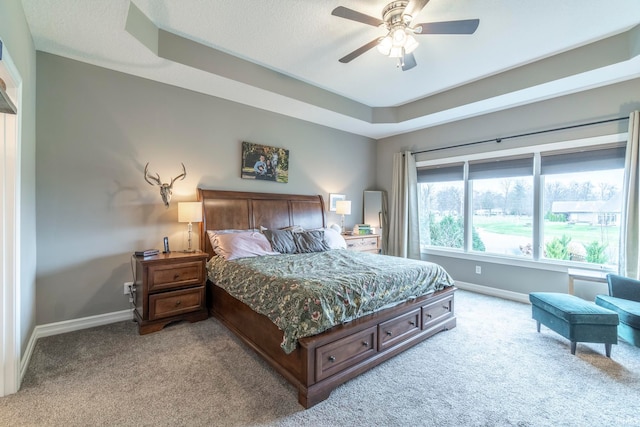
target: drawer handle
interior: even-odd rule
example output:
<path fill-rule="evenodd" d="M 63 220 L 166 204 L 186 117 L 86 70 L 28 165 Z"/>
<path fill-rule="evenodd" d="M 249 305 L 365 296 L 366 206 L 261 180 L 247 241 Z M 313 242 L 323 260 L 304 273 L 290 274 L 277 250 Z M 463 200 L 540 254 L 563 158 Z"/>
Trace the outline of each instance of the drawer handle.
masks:
<path fill-rule="evenodd" d="M 175 273 L 173 277 L 174 280 L 178 279 L 180 276 L 180 274 L 179 273 Z"/>
<path fill-rule="evenodd" d="M 365 347 L 368 347 L 369 346 L 369 342 L 367 341 L 363 341 L 362 345 Z"/>
<path fill-rule="evenodd" d="M 446 310 L 449 310 L 449 306 L 447 305 L 443 305 L 442 308 Z"/>
<path fill-rule="evenodd" d="M 432 315 L 428 313 L 426 315 L 427 318 L 432 318 Z"/>
<path fill-rule="evenodd" d="M 408 323 L 412 326 L 416 326 L 416 322 L 415 321 L 411 321 Z"/>
<path fill-rule="evenodd" d="M 392 332 L 390 331 L 386 331 L 386 335 L 389 336 L 393 335 L 392 334 Z"/>
<path fill-rule="evenodd" d="M 177 300 L 175 304 L 176 307 L 180 305 L 181 304 L 181 300 Z"/>
<path fill-rule="evenodd" d="M 329 356 L 328 360 L 331 362 L 335 362 L 336 359 L 335 356 Z"/>

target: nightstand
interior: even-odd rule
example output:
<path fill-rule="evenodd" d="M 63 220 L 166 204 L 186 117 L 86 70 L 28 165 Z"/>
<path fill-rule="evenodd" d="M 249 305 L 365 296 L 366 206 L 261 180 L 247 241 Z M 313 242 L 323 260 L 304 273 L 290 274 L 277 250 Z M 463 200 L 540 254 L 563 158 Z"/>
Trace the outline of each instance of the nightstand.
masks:
<path fill-rule="evenodd" d="M 355 251 L 368 252 L 372 253 L 379 254 L 380 250 L 380 236 L 375 234 L 371 234 L 367 235 L 341 235 L 345 240 L 347 244 L 347 249 Z"/>
<path fill-rule="evenodd" d="M 168 324 L 176 321 L 185 320 L 192 322 L 206 319 L 208 315 L 205 303 L 206 263 L 209 254 L 202 252 L 193 253 L 174 252 L 150 257 L 136 257 L 136 277 L 134 303 L 135 301 L 134 319 L 138 324 L 140 335 L 161 330 Z"/>

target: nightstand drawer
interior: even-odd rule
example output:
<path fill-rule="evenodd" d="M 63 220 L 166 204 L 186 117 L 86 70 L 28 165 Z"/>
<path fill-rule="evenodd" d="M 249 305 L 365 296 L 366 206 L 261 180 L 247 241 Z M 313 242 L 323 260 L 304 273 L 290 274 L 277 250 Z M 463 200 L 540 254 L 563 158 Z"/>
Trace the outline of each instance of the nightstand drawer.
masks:
<path fill-rule="evenodd" d="M 182 314 L 203 309 L 205 297 L 205 288 L 203 286 L 197 288 L 166 292 L 149 296 L 149 320 L 153 320 Z"/>
<path fill-rule="evenodd" d="M 197 285 L 204 282 L 204 261 L 192 261 L 190 262 L 172 263 L 153 265 L 149 266 L 148 273 L 148 292 L 160 291 L 165 289 Z"/>
<path fill-rule="evenodd" d="M 363 236 L 344 236 L 347 245 L 347 249 L 355 251 L 378 253 L 379 248 L 378 237 L 377 235 L 365 235 Z"/>

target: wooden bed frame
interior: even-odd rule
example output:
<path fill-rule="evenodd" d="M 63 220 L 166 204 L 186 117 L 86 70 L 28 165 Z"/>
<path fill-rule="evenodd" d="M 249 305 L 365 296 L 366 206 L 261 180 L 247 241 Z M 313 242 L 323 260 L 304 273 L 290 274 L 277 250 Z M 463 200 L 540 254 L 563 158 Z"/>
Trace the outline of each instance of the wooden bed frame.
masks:
<path fill-rule="evenodd" d="M 455 327 L 454 304 L 455 288 L 451 287 L 427 296 L 418 298 L 335 327 L 318 335 L 300 339 L 295 351 L 288 355 L 281 349 L 282 333 L 267 317 L 257 313 L 219 287 L 207 282 L 207 304 L 210 314 L 218 319 L 298 389 L 298 400 L 301 405 L 308 408 L 328 398 L 334 388 L 414 345 L 439 332 Z M 203 221 L 200 225 L 200 248 L 213 256 L 213 249 L 205 230 L 226 229 L 249 229 L 263 227 L 274 229 L 295 225 L 307 228 L 325 227 L 325 206 L 322 196 L 294 195 L 208 190 L 198 188 L 198 198 L 203 204 Z"/>

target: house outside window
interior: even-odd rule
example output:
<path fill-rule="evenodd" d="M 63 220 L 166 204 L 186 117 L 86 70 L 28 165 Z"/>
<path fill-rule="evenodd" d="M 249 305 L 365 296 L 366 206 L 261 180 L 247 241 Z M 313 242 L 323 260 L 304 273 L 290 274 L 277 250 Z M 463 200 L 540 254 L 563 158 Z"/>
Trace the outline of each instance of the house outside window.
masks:
<path fill-rule="evenodd" d="M 622 189 L 624 173 L 624 159 L 625 149 L 621 147 L 604 148 L 600 147 L 593 147 L 587 150 L 541 153 L 541 176 L 543 184 L 543 205 L 545 209 L 545 217 L 543 230 L 544 246 L 543 257 L 549 259 L 558 259 L 604 265 L 617 265 L 619 257 L 618 250 L 622 204 Z"/>

